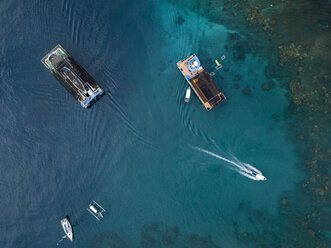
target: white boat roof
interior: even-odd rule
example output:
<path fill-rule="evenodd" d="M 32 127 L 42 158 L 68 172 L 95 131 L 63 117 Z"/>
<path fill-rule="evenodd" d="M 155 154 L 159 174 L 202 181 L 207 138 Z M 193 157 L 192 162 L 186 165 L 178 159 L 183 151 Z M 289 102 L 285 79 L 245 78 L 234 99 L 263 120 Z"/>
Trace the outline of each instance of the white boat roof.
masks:
<path fill-rule="evenodd" d="M 187 88 L 185 98 L 190 98 L 191 90 L 191 88 Z"/>

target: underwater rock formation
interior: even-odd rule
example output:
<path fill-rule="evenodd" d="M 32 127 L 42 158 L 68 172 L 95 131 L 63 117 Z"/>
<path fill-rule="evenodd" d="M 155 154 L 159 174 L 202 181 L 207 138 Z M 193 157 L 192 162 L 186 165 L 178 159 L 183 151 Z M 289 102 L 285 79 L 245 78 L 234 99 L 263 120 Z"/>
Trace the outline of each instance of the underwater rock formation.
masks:
<path fill-rule="evenodd" d="M 206 238 L 201 236 L 197 234 L 185 235 L 180 233 L 177 227 L 168 226 L 168 225 L 162 222 L 155 223 L 148 223 L 144 225 L 141 230 L 141 246 L 144 248 L 164 248 L 168 247 L 177 248 L 222 248 L 212 241 L 211 237 Z"/>
<path fill-rule="evenodd" d="M 296 46 L 292 43 L 288 46 L 284 46 L 282 45 L 278 46 L 279 52 L 279 65 L 282 66 L 291 58 L 297 58 L 301 60 L 307 57 L 307 53 L 303 53 L 302 49 L 303 50 L 301 45 Z"/>
<path fill-rule="evenodd" d="M 260 12 L 258 7 L 253 7 L 248 13 L 246 17 L 246 20 L 250 23 L 254 25 L 262 25 L 264 31 L 270 33 L 272 32 L 272 27 L 275 23 L 276 22 L 270 19 L 270 18 L 265 16 Z"/>

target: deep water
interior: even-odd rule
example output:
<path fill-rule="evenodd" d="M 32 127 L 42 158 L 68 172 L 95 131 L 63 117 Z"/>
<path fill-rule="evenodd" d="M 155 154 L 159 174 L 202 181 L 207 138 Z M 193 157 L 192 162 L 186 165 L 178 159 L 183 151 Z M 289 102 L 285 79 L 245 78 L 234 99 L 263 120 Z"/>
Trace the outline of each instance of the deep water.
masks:
<path fill-rule="evenodd" d="M 0 1 L 0 111 L 2 118 L 0 125 L 0 247 L 54 247 L 64 234 L 59 220 L 68 215 L 74 229 L 74 242 L 62 241 L 58 247 L 120 247 L 160 248 L 165 247 L 318 247 L 328 247 L 330 227 L 309 223 L 309 218 L 329 219 L 318 208 L 330 207 L 328 198 L 312 208 L 313 192 L 302 192 L 302 182 L 313 177 L 303 164 L 306 148 L 294 134 L 293 127 L 299 117 L 291 97 L 296 91 L 285 86 L 293 78 L 290 69 L 279 69 L 277 48 L 271 40 L 269 27 L 273 20 L 266 21 L 250 6 L 253 11 L 246 21 L 247 13 L 239 10 L 235 15 L 227 10 L 241 6 L 227 1 L 187 1 L 180 3 L 163 0 L 77 1 Z M 39 60 L 57 44 L 61 44 L 97 81 L 106 93 L 91 109 L 83 109 L 56 80 Z M 176 62 L 196 52 L 205 70 L 215 73 L 214 80 L 228 100 L 209 112 L 203 109 L 197 97 L 193 93 L 189 105 L 183 102 L 187 83 L 176 67 Z M 252 164 L 267 177 L 267 181 L 253 181 L 230 169 L 224 161 L 200 152 L 194 146 L 230 159 L 234 156 L 242 162 Z M 92 200 L 96 200 L 107 210 L 104 220 L 98 222 L 85 210 Z M 216 70 L 214 60 L 226 55 L 222 70 Z M 318 190 L 319 197 L 327 195 L 329 191 L 323 187 L 323 194 Z M 319 27 L 328 27 L 324 18 Z M 251 21 L 255 14 L 258 21 Z"/>

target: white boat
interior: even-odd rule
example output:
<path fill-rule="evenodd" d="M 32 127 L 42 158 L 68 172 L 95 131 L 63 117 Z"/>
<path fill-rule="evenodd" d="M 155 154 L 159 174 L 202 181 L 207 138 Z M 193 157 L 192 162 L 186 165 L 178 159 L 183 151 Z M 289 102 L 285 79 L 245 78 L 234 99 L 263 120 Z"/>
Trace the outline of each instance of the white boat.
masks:
<path fill-rule="evenodd" d="M 262 176 L 264 175 L 257 174 L 256 177 L 258 180 L 267 180 L 266 177 Z"/>
<path fill-rule="evenodd" d="M 261 174 L 253 173 L 253 175 L 256 179 L 257 180 L 263 180 L 263 181 L 268 179 L 265 178 L 267 177 L 265 177 Z"/>
<path fill-rule="evenodd" d="M 254 168 L 250 171 L 252 172 L 250 173 L 253 178 L 251 178 L 255 180 L 259 180 L 264 181 L 268 179 L 261 173 L 263 172 L 261 172 L 257 169 L 253 167 L 251 168 Z"/>
<path fill-rule="evenodd" d="M 189 86 L 186 91 L 185 98 L 184 102 L 185 101 L 187 103 L 190 101 L 191 89 Z"/>
<path fill-rule="evenodd" d="M 71 241 L 73 241 L 73 233 L 71 225 L 68 219 L 66 218 L 64 219 L 62 219 L 61 222 L 63 229 L 66 235 L 70 240 Z"/>
<path fill-rule="evenodd" d="M 100 206 L 97 202 L 93 201 L 93 203 L 88 205 L 90 206 L 87 209 L 87 211 L 91 213 L 99 222 L 100 218 L 103 218 L 103 213 L 107 211 L 106 210 Z"/>

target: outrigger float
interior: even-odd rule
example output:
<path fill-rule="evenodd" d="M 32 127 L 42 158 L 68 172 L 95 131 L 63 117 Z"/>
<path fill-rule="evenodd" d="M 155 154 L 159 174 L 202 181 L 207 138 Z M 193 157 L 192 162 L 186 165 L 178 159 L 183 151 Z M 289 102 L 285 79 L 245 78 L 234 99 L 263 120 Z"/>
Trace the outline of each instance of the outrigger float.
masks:
<path fill-rule="evenodd" d="M 226 98 L 223 93 L 219 91 L 212 78 L 210 74 L 204 70 L 204 69 L 200 64 L 198 57 L 194 54 L 184 60 L 177 62 L 177 66 L 181 72 L 200 100 L 208 111 L 216 106 L 220 103 L 224 101 Z"/>
<path fill-rule="evenodd" d="M 98 203 L 93 200 L 93 203 L 88 205 L 90 206 L 87 209 L 87 211 L 91 213 L 99 222 L 101 217 L 102 219 L 103 217 L 103 213 L 107 211 L 98 204 Z"/>
<path fill-rule="evenodd" d="M 72 57 L 61 45 L 58 45 L 53 49 L 41 60 L 44 65 L 67 90 L 81 105 L 82 107 L 87 108 L 100 97 L 104 94 L 104 92 L 90 75 L 86 72 L 84 68 L 77 63 Z"/>

